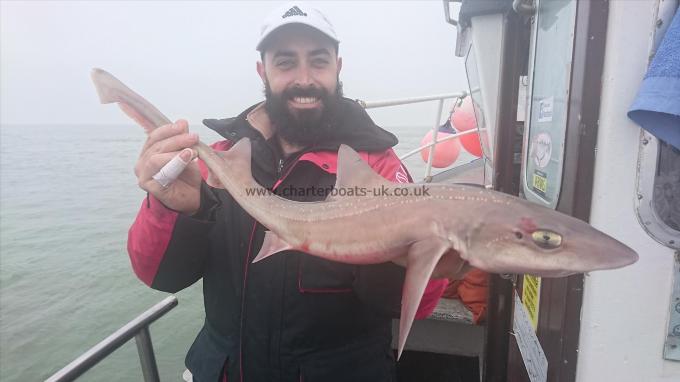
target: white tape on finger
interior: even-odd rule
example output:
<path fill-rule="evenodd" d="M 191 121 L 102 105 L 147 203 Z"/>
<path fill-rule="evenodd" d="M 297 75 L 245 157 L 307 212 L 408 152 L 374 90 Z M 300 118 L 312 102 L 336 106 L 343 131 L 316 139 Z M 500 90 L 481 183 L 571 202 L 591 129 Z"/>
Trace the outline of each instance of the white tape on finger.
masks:
<path fill-rule="evenodd" d="M 181 174 L 188 164 L 188 162 L 185 162 L 181 159 L 179 154 L 169 161 L 165 166 L 161 168 L 159 172 L 155 174 L 152 178 L 158 182 L 162 187 L 166 188 Z"/>

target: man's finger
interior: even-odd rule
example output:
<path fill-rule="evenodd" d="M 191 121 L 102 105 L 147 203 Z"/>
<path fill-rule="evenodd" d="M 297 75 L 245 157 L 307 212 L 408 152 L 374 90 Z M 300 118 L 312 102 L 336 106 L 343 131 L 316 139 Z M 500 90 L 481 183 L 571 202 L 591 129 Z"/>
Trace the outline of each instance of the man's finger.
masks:
<path fill-rule="evenodd" d="M 158 128 L 154 129 L 149 132 L 148 137 L 142 149 L 143 152 L 153 145 L 158 142 L 178 134 L 186 133 L 188 130 L 188 125 L 186 121 L 182 120 L 178 120 L 176 123 L 165 125 Z"/>
<path fill-rule="evenodd" d="M 162 187 L 167 188 L 184 170 L 191 161 L 193 156 L 193 153 L 191 149 L 185 149 L 174 157 L 158 172 L 152 178 L 158 182 Z"/>
<path fill-rule="evenodd" d="M 182 133 L 184 134 L 175 135 L 167 138 L 154 144 L 146 149 L 146 155 L 154 155 L 158 154 L 178 151 L 195 145 L 198 141 L 198 135 L 195 133 Z"/>

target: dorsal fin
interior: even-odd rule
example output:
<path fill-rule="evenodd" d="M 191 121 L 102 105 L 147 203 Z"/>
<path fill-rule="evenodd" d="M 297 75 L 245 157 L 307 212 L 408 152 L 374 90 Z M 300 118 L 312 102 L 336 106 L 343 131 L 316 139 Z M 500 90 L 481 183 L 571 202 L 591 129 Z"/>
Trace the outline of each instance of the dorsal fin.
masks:
<path fill-rule="evenodd" d="M 339 148 L 338 152 L 336 182 L 335 189 L 346 188 L 363 187 L 370 188 L 383 186 L 392 186 L 393 184 L 374 171 L 366 162 L 362 160 L 358 153 L 348 146 L 343 144 Z"/>
<path fill-rule="evenodd" d="M 230 175 L 240 179 L 252 177 L 251 164 L 251 142 L 249 138 L 245 137 L 240 139 L 231 147 L 225 152 L 221 153 L 221 156 L 225 163 L 230 169 Z"/>
<path fill-rule="evenodd" d="M 251 151 L 251 142 L 249 138 L 245 137 L 240 139 L 222 154 L 222 158 L 228 161 L 234 161 L 239 162 L 239 165 L 245 165 L 250 167 Z"/>

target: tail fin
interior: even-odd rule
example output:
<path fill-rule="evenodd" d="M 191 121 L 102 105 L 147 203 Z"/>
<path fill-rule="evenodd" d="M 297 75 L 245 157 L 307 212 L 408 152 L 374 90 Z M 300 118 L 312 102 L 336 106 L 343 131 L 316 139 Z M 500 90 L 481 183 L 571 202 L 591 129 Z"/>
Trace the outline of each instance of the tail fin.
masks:
<path fill-rule="evenodd" d="M 144 128 L 146 135 L 150 134 L 156 127 L 153 122 L 148 119 L 141 114 L 134 108 L 128 104 L 124 102 L 117 102 L 119 108 L 129 117 L 134 121 Z"/>
<path fill-rule="evenodd" d="M 99 68 L 94 68 L 91 72 L 91 78 L 94 84 L 101 103 L 103 104 L 112 103 L 118 103 L 123 112 L 145 128 L 147 134 L 154 129 L 163 125 L 171 123 L 172 122 L 154 106 L 145 99 L 136 93 L 111 74 Z"/>

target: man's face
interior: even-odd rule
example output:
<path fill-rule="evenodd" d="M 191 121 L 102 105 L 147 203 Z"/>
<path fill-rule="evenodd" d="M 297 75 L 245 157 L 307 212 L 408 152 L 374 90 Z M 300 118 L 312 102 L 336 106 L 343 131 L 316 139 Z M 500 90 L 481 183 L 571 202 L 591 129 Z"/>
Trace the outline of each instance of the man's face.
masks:
<path fill-rule="evenodd" d="M 264 52 L 264 61 L 256 66 L 265 86 L 266 101 L 265 107 L 280 136 L 290 143 L 305 145 L 312 144 L 329 129 L 337 110 L 341 95 L 341 88 L 338 78 L 342 63 L 336 52 L 333 42 L 320 33 L 304 26 L 293 25 L 284 27 L 271 37 Z"/>

